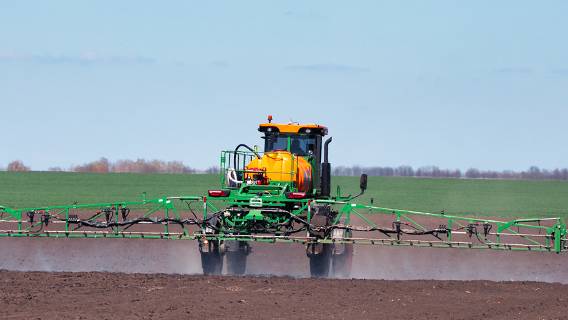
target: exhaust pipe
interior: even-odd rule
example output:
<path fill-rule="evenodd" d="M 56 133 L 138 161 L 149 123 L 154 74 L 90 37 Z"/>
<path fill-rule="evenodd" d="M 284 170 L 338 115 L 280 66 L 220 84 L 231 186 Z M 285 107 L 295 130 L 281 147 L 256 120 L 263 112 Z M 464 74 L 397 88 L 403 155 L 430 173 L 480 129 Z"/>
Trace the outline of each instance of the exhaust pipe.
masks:
<path fill-rule="evenodd" d="M 321 166 L 321 174 L 320 195 L 323 197 L 330 197 L 331 181 L 331 166 L 328 160 L 328 149 L 329 145 L 332 141 L 332 137 L 331 137 L 325 141 L 324 146 L 324 161 Z"/>

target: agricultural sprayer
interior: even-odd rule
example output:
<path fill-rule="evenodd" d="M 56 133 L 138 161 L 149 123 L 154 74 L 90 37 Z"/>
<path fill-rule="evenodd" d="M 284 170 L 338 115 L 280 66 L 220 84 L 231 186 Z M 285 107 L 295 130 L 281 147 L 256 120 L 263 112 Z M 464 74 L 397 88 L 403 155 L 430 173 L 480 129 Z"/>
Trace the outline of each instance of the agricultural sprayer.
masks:
<path fill-rule="evenodd" d="M 367 187 L 367 177 L 364 173 L 360 179 L 360 193 L 355 195 L 343 195 L 339 186 L 332 194 L 329 155 L 330 138 L 326 127 L 314 124 L 275 124 L 270 116 L 267 123 L 260 124 L 259 129 L 264 140 L 264 151 L 260 152 L 257 147 L 240 144 L 232 151 L 222 151 L 220 161 L 220 187 L 203 195 L 167 197 L 108 203 L 83 204 L 15 209 L 0 206 L 0 236 L 9 237 L 171 239 L 196 241 L 200 252 L 203 272 L 207 274 L 221 274 L 224 264 L 229 274 L 243 274 L 246 270 L 247 257 L 252 251 L 251 243 L 300 243 L 304 245 L 312 277 L 324 277 L 330 275 L 349 276 L 355 245 L 378 245 L 532 251 L 561 253 L 566 250 L 566 225 L 562 218 L 535 218 L 507 220 L 476 218 L 437 213 L 430 213 L 396 209 L 354 203 L 355 199 L 364 193 Z"/>

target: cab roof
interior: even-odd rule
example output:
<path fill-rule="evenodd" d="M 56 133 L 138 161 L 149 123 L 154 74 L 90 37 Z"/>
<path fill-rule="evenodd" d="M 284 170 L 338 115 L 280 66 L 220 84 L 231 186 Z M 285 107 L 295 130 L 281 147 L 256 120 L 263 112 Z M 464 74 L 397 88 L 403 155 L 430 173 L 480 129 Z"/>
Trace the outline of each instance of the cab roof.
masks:
<path fill-rule="evenodd" d="M 272 123 L 263 123 L 259 125 L 259 131 L 262 132 L 290 133 L 295 134 L 318 134 L 322 136 L 327 135 L 328 131 L 327 127 L 316 124 L 304 124 L 294 123 L 282 124 Z"/>

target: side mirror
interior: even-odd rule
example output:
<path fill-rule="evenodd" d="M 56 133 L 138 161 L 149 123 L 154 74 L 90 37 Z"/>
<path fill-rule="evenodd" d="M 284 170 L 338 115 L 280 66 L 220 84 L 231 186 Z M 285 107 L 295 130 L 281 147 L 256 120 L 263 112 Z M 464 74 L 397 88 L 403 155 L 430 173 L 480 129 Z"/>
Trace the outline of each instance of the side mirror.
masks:
<path fill-rule="evenodd" d="M 360 186 L 361 192 L 364 192 L 367 188 L 367 182 L 368 178 L 367 174 L 362 174 L 360 178 Z"/>

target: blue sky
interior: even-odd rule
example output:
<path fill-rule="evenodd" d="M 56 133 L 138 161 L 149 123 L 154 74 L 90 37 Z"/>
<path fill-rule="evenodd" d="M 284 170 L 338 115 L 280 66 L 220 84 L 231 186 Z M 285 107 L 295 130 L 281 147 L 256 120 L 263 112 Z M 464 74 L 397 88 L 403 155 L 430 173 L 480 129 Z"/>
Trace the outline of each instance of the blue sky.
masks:
<path fill-rule="evenodd" d="M 531 165 L 551 168 L 568 166 L 566 123 L 568 118 L 568 44 L 566 40 L 568 3 L 564 1 L 198 1 L 0 1 L 0 112 L 2 119 L 0 167 L 17 158 L 38 170 L 54 166 L 68 167 L 104 156 L 112 160 L 141 158 L 183 161 L 197 169 L 217 164 L 219 151 L 242 143 L 261 144 L 256 126 L 272 113 L 277 121 L 317 122 L 328 126 L 334 139 L 331 158 L 334 165 L 436 165 L 449 168 L 524 169 Z"/>

